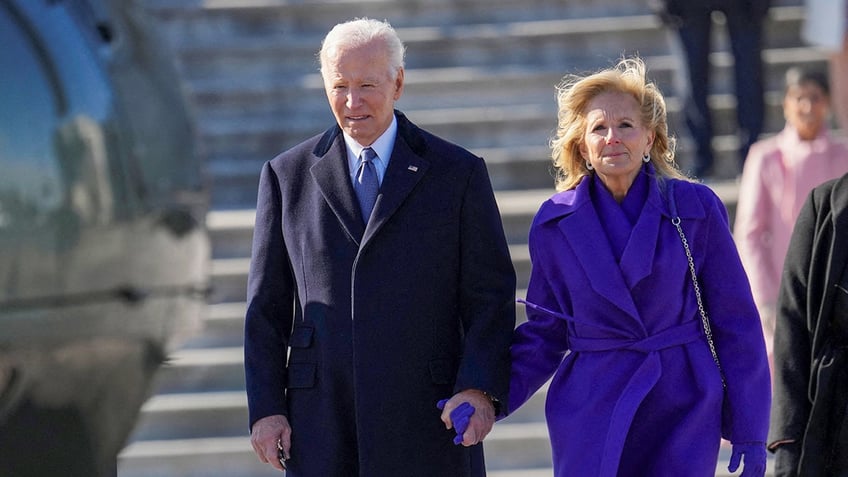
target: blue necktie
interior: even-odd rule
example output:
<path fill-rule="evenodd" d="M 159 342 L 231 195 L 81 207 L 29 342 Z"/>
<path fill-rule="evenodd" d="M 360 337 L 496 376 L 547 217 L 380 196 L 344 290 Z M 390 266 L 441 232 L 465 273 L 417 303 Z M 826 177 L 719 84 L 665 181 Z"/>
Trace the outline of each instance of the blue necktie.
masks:
<path fill-rule="evenodd" d="M 354 187 L 357 194 L 364 223 L 367 224 L 376 200 L 379 188 L 379 183 L 375 166 L 372 162 L 377 156 L 373 149 L 369 147 L 362 150 L 360 155 L 361 161 L 354 183 Z"/>

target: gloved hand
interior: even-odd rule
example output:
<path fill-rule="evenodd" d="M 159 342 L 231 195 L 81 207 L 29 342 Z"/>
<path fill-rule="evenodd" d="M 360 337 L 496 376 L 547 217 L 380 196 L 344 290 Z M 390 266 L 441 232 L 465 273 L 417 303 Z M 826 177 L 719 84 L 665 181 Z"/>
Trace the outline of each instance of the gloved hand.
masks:
<path fill-rule="evenodd" d="M 765 475 L 767 458 L 765 443 L 741 443 L 732 445 L 732 452 L 728 468 L 728 472 L 734 472 L 738 469 L 744 455 L 744 467 L 740 477 L 762 477 Z"/>
<path fill-rule="evenodd" d="M 469 402 L 464 402 L 451 411 L 450 416 L 454 429 L 457 435 L 453 441 L 455 445 L 460 445 L 463 440 L 463 436 L 468 427 L 471 416 L 475 413 L 475 409 Z M 445 399 L 438 401 L 437 406 L 438 409 L 443 410 L 449 399 Z"/>

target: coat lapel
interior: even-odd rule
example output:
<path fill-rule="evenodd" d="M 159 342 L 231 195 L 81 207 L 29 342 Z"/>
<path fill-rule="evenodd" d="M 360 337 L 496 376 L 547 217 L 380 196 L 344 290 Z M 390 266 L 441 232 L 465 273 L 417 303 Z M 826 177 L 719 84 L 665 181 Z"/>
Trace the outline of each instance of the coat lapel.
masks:
<path fill-rule="evenodd" d="M 398 209 L 419 182 L 425 175 L 430 166 L 430 162 L 425 158 L 427 147 L 426 142 L 419 128 L 409 121 L 404 114 L 399 111 L 395 110 L 398 128 L 392 155 L 384 177 L 371 219 L 367 225 L 360 249 L 364 248 Z"/>
<path fill-rule="evenodd" d="M 633 288 L 642 280 L 650 274 L 653 268 L 658 239 L 662 220 L 669 220 L 667 208 L 663 203 L 658 186 L 654 180 L 650 179 L 647 199 L 639 218 L 632 231 L 630 238 L 622 255 L 621 268 L 626 283 L 629 288 Z"/>
<path fill-rule="evenodd" d="M 426 173 L 430 166 L 427 160 L 413 152 L 403 137 L 399 134 L 396 140 L 390 161 L 374 207 L 374 211 L 370 220 L 366 227 L 362 243 L 363 248 L 370 241 L 397 210 L 416 185 Z"/>
<path fill-rule="evenodd" d="M 310 171 L 324 198 L 346 232 L 359 245 L 365 229 L 360 216 L 358 204 L 350 177 L 347 163 L 346 150 L 340 129 L 336 127 L 328 131 L 316 147 L 314 153 L 321 158 L 311 167 Z"/>
<path fill-rule="evenodd" d="M 640 328 L 643 328 L 637 309 L 622 274 L 621 269 L 615 260 L 608 241 L 589 196 L 588 186 L 591 180 L 583 179 L 575 192 L 577 197 L 573 206 L 573 212 L 562 217 L 558 223 L 558 227 L 573 250 L 593 289 L 600 295 L 633 318 Z"/>
<path fill-rule="evenodd" d="M 430 163 L 423 157 L 426 150 L 426 144 L 418 128 L 414 125 L 399 111 L 395 111 L 398 122 L 398 132 L 391 158 L 378 195 L 371 218 L 367 226 L 361 220 L 358 203 L 351 181 L 343 136 L 338 126 L 329 129 L 319 141 L 312 152 L 320 159 L 311 167 L 310 171 L 324 198 L 346 232 L 361 249 L 368 243 L 396 211 L 430 167 Z"/>

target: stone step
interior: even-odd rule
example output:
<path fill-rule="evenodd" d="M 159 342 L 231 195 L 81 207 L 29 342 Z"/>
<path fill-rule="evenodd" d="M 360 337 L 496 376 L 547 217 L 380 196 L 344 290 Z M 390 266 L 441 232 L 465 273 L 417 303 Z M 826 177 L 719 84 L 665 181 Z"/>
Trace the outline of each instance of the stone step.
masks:
<path fill-rule="evenodd" d="M 183 477 L 253 477 L 272 475 L 272 470 L 266 465 L 259 462 L 252 450 L 248 437 L 220 437 L 216 438 L 176 440 L 147 441 L 130 444 L 118 458 L 118 476 L 123 477 L 172 477 L 176 475 Z M 550 449 L 544 424 L 536 424 L 517 431 L 514 439 L 507 441 L 499 439 L 499 427 L 495 429 L 485 441 L 487 467 L 493 469 L 507 469 L 517 472 L 524 472 L 521 462 L 531 462 L 532 468 L 540 469 L 550 468 Z"/>
<path fill-rule="evenodd" d="M 243 297 L 240 301 L 226 302 L 209 305 L 207 315 L 204 320 L 203 329 L 185 342 L 181 349 L 199 349 L 218 348 L 239 347 L 243 346 L 244 319 L 246 306 Z"/>
<path fill-rule="evenodd" d="M 404 94 L 397 104 L 400 109 L 411 110 L 481 106 L 509 106 L 519 104 L 553 105 L 554 88 L 566 73 L 576 72 L 572 66 L 544 65 L 529 67 L 510 65 L 488 65 L 476 67 L 462 66 L 406 70 Z M 244 78 L 238 81 L 220 77 L 206 77 L 191 82 L 189 86 L 194 103 L 204 118 L 225 119 L 229 117 L 238 117 L 248 112 L 258 115 L 278 114 L 293 109 L 292 104 L 297 104 L 298 118 L 310 115 L 326 116 L 329 110 L 323 89 L 323 83 L 318 71 L 298 77 L 294 83 L 276 78 Z M 782 92 L 784 72 L 788 67 L 801 64 L 810 64 L 823 67 L 826 59 L 821 51 L 806 47 L 768 48 L 763 51 L 763 59 L 766 70 L 767 91 Z M 651 78 L 670 99 L 675 96 L 675 75 L 681 68 L 679 59 L 672 55 L 644 56 Z M 714 52 L 710 58 L 713 69 L 711 91 L 715 93 L 733 93 L 733 58 L 728 52 Z M 592 68 L 607 66 L 615 58 L 597 62 Z"/>
<path fill-rule="evenodd" d="M 273 470 L 258 461 L 252 450 L 248 436 L 221 437 L 190 439 L 149 440 L 129 444 L 118 456 L 118 477 L 255 477 L 272 475 Z"/>
<path fill-rule="evenodd" d="M 173 353 L 157 373 L 155 386 L 159 395 L 183 394 L 198 390 L 206 392 L 226 392 L 235 391 L 244 392 L 245 383 L 244 366 L 244 351 L 243 346 L 227 347 L 183 348 Z M 242 331 L 237 334 L 243 335 Z"/>
<path fill-rule="evenodd" d="M 250 258 L 229 258 L 227 259 L 213 259 L 212 263 L 211 278 L 211 291 L 208 300 L 209 304 L 216 304 L 233 302 L 246 299 L 246 292 L 247 278 Z"/>
<path fill-rule="evenodd" d="M 545 144 L 556 124 L 556 107 L 554 99 L 554 85 L 558 82 L 559 74 L 552 74 L 546 83 L 536 88 L 521 87 L 517 98 L 487 101 L 487 94 L 474 94 L 473 89 L 489 91 L 498 98 L 509 98 L 514 87 L 501 85 L 497 75 L 478 82 L 472 77 L 458 85 L 450 86 L 435 81 L 427 87 L 439 87 L 447 98 L 446 106 L 440 101 L 441 95 L 427 93 L 415 94 L 411 87 L 397 105 L 415 122 L 426 128 L 441 128 L 449 131 L 448 138 L 458 142 L 464 132 L 461 128 L 472 126 L 472 139 L 461 142 L 464 147 L 494 147 L 500 144 Z M 215 98 L 213 106 L 199 102 L 202 113 L 198 130 L 205 139 L 214 140 L 218 136 L 230 141 L 246 136 L 251 148 L 240 148 L 239 143 L 207 146 L 206 151 L 212 160 L 230 156 L 237 151 L 255 158 L 259 141 L 249 142 L 251 132 L 258 138 L 269 135 L 273 136 L 268 142 L 269 148 L 258 157 L 269 159 L 285 148 L 322 131 L 331 123 L 331 116 L 321 86 L 297 90 L 299 108 L 296 117 L 289 118 L 286 112 L 292 110 L 292 101 L 279 100 L 272 89 L 243 93 L 249 97 L 255 94 L 257 103 L 242 103 L 241 90 L 230 93 L 202 93 Z M 804 57 L 806 64 L 824 67 L 825 57 L 811 49 L 802 48 L 791 50 L 776 50 L 766 56 L 773 58 L 766 63 L 773 82 L 780 83 L 786 68 L 799 63 L 798 57 Z M 716 93 L 711 96 L 710 104 L 716 115 L 717 135 L 734 132 L 735 97 L 730 93 Z M 766 129 L 772 131 L 782 127 L 782 86 L 774 83 L 766 96 L 768 123 Z M 523 140 L 510 142 L 498 136 L 501 130 L 513 125 L 520 129 L 531 129 L 533 123 L 540 123 L 535 134 Z M 669 85 L 666 89 L 670 125 L 682 125 L 680 102 Z M 728 82 L 732 79 L 721 80 L 723 74 L 731 75 L 732 65 L 724 54 L 716 54 L 717 82 Z M 675 66 L 671 64 L 656 75 L 669 78 Z M 480 127 L 490 129 L 494 125 L 499 128 L 486 133 L 476 132 Z M 454 97 L 464 97 L 464 103 L 458 107 Z M 534 91 L 534 101 L 528 100 L 527 91 Z M 481 144 L 474 141 L 475 135 L 483 135 Z M 236 95 L 228 100 L 228 94 Z M 455 87 L 456 93 L 449 92 Z"/>
<path fill-rule="evenodd" d="M 149 399 L 142 408 L 140 416 L 129 442 L 187 439 L 198 439 L 214 437 L 234 437 L 248 435 L 248 426 L 247 397 L 242 384 L 242 389 L 235 391 L 209 391 L 172 394 L 158 394 Z"/>
<path fill-rule="evenodd" d="M 439 26 L 398 29 L 398 34 L 407 46 L 406 66 L 411 69 L 452 66 L 517 65 L 529 66 L 552 65 L 567 65 L 581 69 L 594 67 L 600 58 L 607 58 L 609 53 L 655 55 L 668 53 L 667 37 L 652 15 L 603 19 L 570 19 L 526 22 L 512 25 L 464 25 L 449 29 Z M 321 31 L 310 38 L 289 38 L 270 35 L 235 43 L 218 43 L 196 47 L 183 46 L 178 54 L 188 81 L 206 77 L 232 76 L 235 72 L 249 78 L 289 78 L 317 71 L 318 65 L 315 55 L 325 32 Z M 630 45 L 622 51 L 620 45 Z"/>
<path fill-rule="evenodd" d="M 607 58 L 610 52 L 652 55 L 669 51 L 666 32 L 656 17 L 642 8 L 621 8 L 602 17 L 570 17 L 553 13 L 549 15 L 528 9 L 534 18 L 488 22 L 477 20 L 473 22 L 448 16 L 441 20 L 409 26 L 396 25 L 398 34 L 408 47 L 407 65 L 411 68 L 502 64 L 531 65 L 561 64 L 587 68 L 596 64 L 599 58 Z M 326 31 L 332 23 L 354 17 L 345 15 L 324 23 L 301 21 L 295 26 L 287 25 L 288 21 L 275 21 L 275 17 L 289 16 L 289 21 L 299 21 L 283 9 L 271 9 L 266 12 L 249 9 L 203 11 L 188 17 L 159 15 L 179 54 L 183 68 L 190 79 L 214 76 L 233 70 L 246 77 L 283 77 L 316 70 L 315 54 Z M 800 44 L 798 30 L 804 13 L 800 6 L 772 7 L 764 38 L 770 48 Z M 720 25 L 716 33 L 716 48 L 727 49 L 726 35 L 720 34 Z M 394 19 L 381 11 L 374 11 L 376 17 Z"/>
<path fill-rule="evenodd" d="M 280 23 L 287 28 L 304 28 L 310 22 L 319 27 L 329 24 L 336 18 L 322 18 L 323 13 L 333 17 L 340 15 L 360 16 L 364 8 L 381 13 L 383 17 L 397 17 L 399 27 L 420 24 L 447 23 L 451 20 L 466 22 L 501 22 L 559 16 L 567 18 L 584 18 L 649 12 L 648 3 L 636 2 L 629 0 L 571 0 L 566 6 L 557 0 L 527 0 L 519 2 L 512 0 L 486 0 L 457 2 L 453 0 L 408 0 L 401 2 L 394 0 L 360 0 L 353 3 L 335 0 L 312 0 L 308 2 L 284 0 L 143 0 L 146 8 L 161 17 L 193 17 L 209 15 L 230 16 L 241 14 L 255 15 L 254 21 L 267 23 L 273 26 Z M 772 8 L 802 5 L 802 0 L 771 0 Z M 262 28 L 252 23 L 244 27 Z M 279 17 L 272 16 L 280 11 Z"/>
<path fill-rule="evenodd" d="M 281 0 L 213 0 L 200 3 L 196 0 L 146 0 L 147 7 L 164 22 L 173 22 L 186 28 L 176 38 L 193 43 L 212 42 L 223 35 L 235 37 L 263 35 L 280 31 L 296 34 L 318 34 L 337 22 L 356 17 L 373 16 L 390 19 L 395 28 L 404 28 L 434 25 L 456 25 L 486 23 L 504 23 L 542 18 L 592 18 L 650 13 L 647 4 L 625 0 L 573 0 L 565 4 L 557 0 L 534 0 L 519 2 L 512 0 L 465 1 L 443 0 L 363 0 L 355 2 L 341 2 L 334 0 L 313 0 L 309 2 L 296 2 Z M 797 4 L 798 0 L 774 0 L 774 5 Z"/>
<path fill-rule="evenodd" d="M 540 105 L 407 111 L 409 118 L 422 127 L 453 142 L 458 142 L 486 159 L 493 185 L 497 189 L 524 189 L 552 185 L 550 152 L 546 146 L 556 125 L 556 115 L 552 100 L 549 111 Z M 249 206 L 255 205 L 256 187 L 262 164 L 284 149 L 282 143 L 287 140 L 298 142 L 321 130 L 315 125 L 313 130 L 297 132 L 294 127 L 286 129 L 271 117 L 229 118 L 209 127 L 204 133 L 206 146 L 210 155 L 210 172 L 214 178 L 213 203 Z M 716 95 L 711 98 L 716 126 L 716 178 L 734 178 L 740 173 L 736 137 L 735 98 L 731 95 Z M 680 142 L 677 155 L 679 164 L 683 170 L 691 170 L 693 149 L 687 130 L 682 128 L 679 102 L 672 98 L 668 102 L 671 132 Z M 781 103 L 777 93 L 767 93 L 766 134 L 779 131 L 784 125 Z M 332 123 L 329 113 L 324 113 L 324 128 Z M 266 149 L 268 154 L 254 155 Z M 250 151 L 247 155 L 237 151 Z"/>

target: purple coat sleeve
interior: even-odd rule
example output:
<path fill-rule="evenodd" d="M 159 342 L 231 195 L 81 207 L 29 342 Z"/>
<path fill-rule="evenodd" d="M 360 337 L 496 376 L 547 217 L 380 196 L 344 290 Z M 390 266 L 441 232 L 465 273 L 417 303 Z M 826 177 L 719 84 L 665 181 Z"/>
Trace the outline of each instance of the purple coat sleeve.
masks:
<path fill-rule="evenodd" d="M 698 187 L 699 198 L 707 212 L 707 219 L 702 232 L 691 238 L 704 304 L 710 320 L 717 352 L 727 384 L 723 409 L 722 437 L 734 442 L 765 442 L 767 433 L 770 407 L 770 376 L 762 331 L 757 310 L 752 298 L 750 286 L 729 229 L 726 209 L 718 197 L 706 187 Z"/>
<path fill-rule="evenodd" d="M 568 339 L 567 322 L 563 319 L 534 307 L 528 306 L 526 310 L 527 322 L 521 324 L 515 331 L 511 347 L 512 365 L 509 399 L 509 412 L 516 410 L 530 398 L 556 371 L 563 359 L 568 348 Z M 527 302 L 558 313 L 559 309 L 555 291 L 551 289 L 550 282 L 544 275 L 544 267 L 533 266 L 527 292 Z M 550 258 L 545 256 L 550 248 L 540 241 L 533 226 L 530 233 L 529 244 L 531 263 L 539 263 Z"/>

